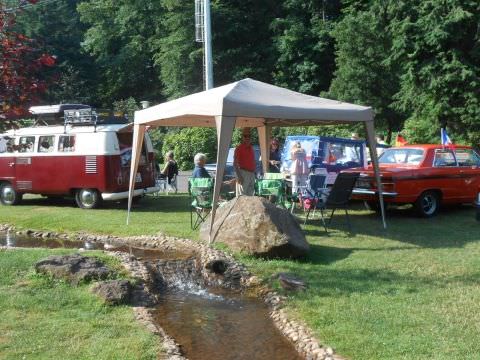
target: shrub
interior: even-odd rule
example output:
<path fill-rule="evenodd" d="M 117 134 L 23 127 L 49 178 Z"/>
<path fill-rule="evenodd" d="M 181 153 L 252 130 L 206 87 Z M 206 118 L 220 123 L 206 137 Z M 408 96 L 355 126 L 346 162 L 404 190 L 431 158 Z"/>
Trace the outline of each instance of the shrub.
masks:
<path fill-rule="evenodd" d="M 171 150 L 174 152 L 175 158 L 181 170 L 186 170 L 194 168 L 193 159 L 195 154 L 199 152 L 205 153 L 209 161 L 215 162 L 217 150 L 217 144 L 216 129 L 212 128 L 184 128 L 177 132 L 171 132 L 165 135 L 164 142 L 162 148 L 163 154 Z"/>

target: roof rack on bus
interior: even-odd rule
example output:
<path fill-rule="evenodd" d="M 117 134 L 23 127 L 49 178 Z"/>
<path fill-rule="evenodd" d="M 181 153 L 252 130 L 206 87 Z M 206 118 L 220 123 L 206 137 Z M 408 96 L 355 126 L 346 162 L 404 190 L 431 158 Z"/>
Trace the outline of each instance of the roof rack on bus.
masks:
<path fill-rule="evenodd" d="M 91 106 L 82 104 L 58 104 L 56 105 L 32 106 L 29 110 L 35 119 L 34 126 L 49 125 L 53 125 L 62 124 L 64 121 L 64 110 L 91 109 Z"/>
<path fill-rule="evenodd" d="M 33 125 L 35 126 L 64 125 L 66 130 L 66 125 L 78 126 L 81 125 L 95 125 L 127 124 L 131 121 L 125 113 L 119 112 L 115 112 L 110 109 L 93 109 L 91 106 L 82 104 L 60 104 L 56 105 L 33 106 L 29 109 L 35 120 Z"/>
<path fill-rule="evenodd" d="M 66 134 L 66 126 L 69 125 L 75 126 L 92 125 L 94 126 L 94 130 L 96 133 L 97 120 L 98 118 L 97 113 L 90 108 L 82 109 L 64 110 L 64 131 Z"/>

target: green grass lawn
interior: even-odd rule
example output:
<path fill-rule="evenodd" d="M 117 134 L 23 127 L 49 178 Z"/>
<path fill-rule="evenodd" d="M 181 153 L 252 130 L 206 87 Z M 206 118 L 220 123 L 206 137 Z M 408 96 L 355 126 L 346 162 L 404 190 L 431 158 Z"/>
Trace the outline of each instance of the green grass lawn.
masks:
<path fill-rule="evenodd" d="M 312 252 L 305 261 L 261 260 L 238 255 L 239 259 L 247 264 L 252 271 L 267 279 L 278 271 L 290 272 L 305 279 L 309 285 L 307 292 L 289 295 L 287 307 L 292 316 L 307 323 L 321 341 L 333 347 L 342 355 L 352 359 L 480 359 L 480 247 L 480 223 L 476 222 L 473 208 L 457 207 L 443 210 L 436 218 L 426 219 L 415 218 L 407 208 L 389 212 L 387 216 L 388 230 L 383 230 L 379 218 L 375 213 L 360 209 L 352 212 L 353 235 L 348 233 L 343 214 L 336 215 L 330 231 L 326 235 L 318 221 L 304 227 Z M 163 195 L 158 198 L 146 198 L 133 210 L 130 226 L 125 225 L 126 212 L 123 205 L 110 205 L 105 209 L 90 211 L 76 209 L 68 202 L 46 205 L 46 200 L 37 198 L 31 199 L 16 207 L 0 207 L 1 223 L 12 223 L 19 227 L 60 231 L 86 231 L 105 234 L 124 235 L 155 234 L 159 232 L 181 237 L 198 238 L 197 232 L 191 232 L 189 225 L 189 214 L 186 195 Z"/>
<path fill-rule="evenodd" d="M 0 251 L 0 359 L 156 359 L 159 351 L 158 339 L 144 328 L 134 321 L 132 309 L 127 306 L 109 307 L 102 304 L 88 289 L 89 285 L 73 287 L 62 281 L 54 280 L 46 276 L 36 274 L 33 268 L 35 262 L 51 254 L 66 254 L 72 252 L 67 250 L 24 249 L 18 250 Z"/>

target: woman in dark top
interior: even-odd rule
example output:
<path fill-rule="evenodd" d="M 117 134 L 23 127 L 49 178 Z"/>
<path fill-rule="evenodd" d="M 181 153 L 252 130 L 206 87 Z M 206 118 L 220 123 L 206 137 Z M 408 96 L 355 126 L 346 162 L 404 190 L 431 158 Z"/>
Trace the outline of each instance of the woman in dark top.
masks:
<path fill-rule="evenodd" d="M 210 174 L 205 170 L 204 166 L 206 162 L 206 158 L 205 154 L 201 153 L 197 153 L 194 158 L 195 167 L 192 174 L 192 178 L 210 178 Z"/>
<path fill-rule="evenodd" d="M 165 158 L 165 163 L 164 167 L 161 172 L 160 178 L 167 178 L 168 184 L 171 184 L 174 177 L 178 175 L 178 165 L 176 161 L 174 159 L 174 152 L 170 151 L 166 153 Z"/>
<path fill-rule="evenodd" d="M 272 139 L 270 146 L 269 167 L 269 172 L 275 173 L 279 173 L 280 171 L 281 155 L 279 148 L 279 141 L 276 139 Z"/>

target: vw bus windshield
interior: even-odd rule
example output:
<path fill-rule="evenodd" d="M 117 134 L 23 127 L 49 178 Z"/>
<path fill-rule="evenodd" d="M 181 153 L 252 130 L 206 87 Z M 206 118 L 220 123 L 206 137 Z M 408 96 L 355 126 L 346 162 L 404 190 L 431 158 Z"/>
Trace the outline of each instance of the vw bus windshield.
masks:
<path fill-rule="evenodd" d="M 121 163 L 121 167 L 129 167 L 131 162 L 132 152 L 133 132 L 117 132 L 117 136 L 119 144 Z M 139 165 L 145 165 L 147 162 L 146 158 L 145 141 L 142 144 L 141 156 L 140 157 Z"/>

